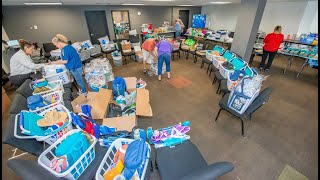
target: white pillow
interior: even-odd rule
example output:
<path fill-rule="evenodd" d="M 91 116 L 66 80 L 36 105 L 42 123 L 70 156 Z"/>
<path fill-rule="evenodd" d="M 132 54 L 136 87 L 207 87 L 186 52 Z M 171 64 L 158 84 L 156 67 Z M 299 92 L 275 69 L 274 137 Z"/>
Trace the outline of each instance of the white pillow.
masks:
<path fill-rule="evenodd" d="M 106 37 L 102 37 L 98 39 L 101 45 L 105 46 L 106 45 L 110 43 L 109 38 L 108 36 L 104 36 Z"/>
<path fill-rule="evenodd" d="M 81 49 L 81 47 L 82 47 L 80 42 L 76 42 L 71 45 L 78 51 L 82 50 Z"/>
<path fill-rule="evenodd" d="M 93 46 L 90 41 L 91 40 L 87 40 L 82 42 L 81 43 L 81 47 L 84 48 L 90 49 L 94 47 Z"/>

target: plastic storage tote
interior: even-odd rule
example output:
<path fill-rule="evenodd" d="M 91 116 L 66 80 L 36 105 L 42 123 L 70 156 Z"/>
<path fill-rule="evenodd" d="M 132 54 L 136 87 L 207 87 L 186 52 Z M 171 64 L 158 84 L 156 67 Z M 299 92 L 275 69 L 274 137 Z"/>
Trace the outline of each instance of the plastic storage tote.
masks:
<path fill-rule="evenodd" d="M 90 51 L 88 50 L 81 50 L 83 51 L 79 52 L 79 54 L 81 61 L 84 61 L 90 58 L 91 56 L 90 55 Z"/>
<path fill-rule="evenodd" d="M 63 99 L 63 95 L 62 91 L 58 90 L 60 91 L 55 91 L 47 94 L 41 95 L 45 101 L 50 102 L 52 103 L 48 105 L 37 109 L 32 111 L 30 109 L 30 112 L 34 112 L 38 114 L 42 113 L 44 111 L 49 108 L 60 104 L 63 105 L 64 105 Z"/>
<path fill-rule="evenodd" d="M 58 173 L 50 168 L 50 160 L 56 157 L 54 154 L 55 149 L 57 148 L 59 144 L 69 136 L 73 134 L 82 131 L 80 130 L 76 129 L 70 131 L 54 143 L 41 154 L 38 159 L 38 164 L 50 172 L 57 177 L 71 180 L 75 180 L 79 178 L 94 159 L 95 157 L 95 145 L 97 141 L 95 137 L 91 135 L 92 140 L 93 138 L 93 142 L 90 146 L 80 158 L 70 167 L 65 172 L 59 173 Z"/>
<path fill-rule="evenodd" d="M 118 149 L 124 144 L 129 144 L 135 140 L 133 139 L 120 138 L 116 140 L 110 145 L 110 146 L 99 167 L 96 173 L 95 180 L 104 180 L 104 178 L 103 176 L 105 173 L 107 171 L 113 166 L 115 165 L 114 160 L 113 160 Z M 146 160 L 142 175 L 141 174 L 140 180 L 144 180 L 144 179 L 149 161 L 151 149 L 149 144 L 146 142 L 148 146 L 149 152 L 148 157 Z"/>
<path fill-rule="evenodd" d="M 68 70 L 64 70 L 63 72 L 55 74 L 56 75 L 45 76 L 45 79 L 49 82 L 59 80 L 63 81 L 62 82 L 62 84 L 67 84 L 71 82 L 71 78 L 70 73 Z"/>
<path fill-rule="evenodd" d="M 101 53 L 101 49 L 100 45 L 94 45 L 92 46 L 94 47 L 89 49 L 90 53 L 90 56 L 93 56 L 98 54 Z"/>
<path fill-rule="evenodd" d="M 70 112 L 65 106 L 61 105 L 57 105 L 53 107 L 51 107 L 49 108 L 39 114 L 39 115 L 44 116 L 46 113 L 55 109 L 59 111 L 63 111 L 67 113 L 68 115 L 68 122 L 66 123 L 64 123 L 64 125 L 53 131 L 50 135 L 44 136 L 31 136 L 23 134 L 19 134 L 18 136 L 18 128 L 23 131 L 27 131 L 18 127 L 18 123 L 21 124 L 17 121 L 20 119 L 20 114 L 17 114 L 15 117 L 15 123 L 14 132 L 14 136 L 19 139 L 35 139 L 38 141 L 43 141 L 49 144 L 51 144 L 55 142 L 61 137 L 65 134 L 70 130 L 72 130 L 72 126 L 71 121 L 72 123 L 72 118 L 70 114 Z"/>

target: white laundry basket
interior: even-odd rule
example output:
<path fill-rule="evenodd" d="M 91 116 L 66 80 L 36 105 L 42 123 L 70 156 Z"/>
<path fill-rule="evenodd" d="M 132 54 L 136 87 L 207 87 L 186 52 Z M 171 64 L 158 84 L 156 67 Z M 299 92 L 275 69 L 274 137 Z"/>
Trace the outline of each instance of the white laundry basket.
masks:
<path fill-rule="evenodd" d="M 31 136 L 22 134 L 18 135 L 18 128 L 23 131 L 28 131 L 20 128 L 22 127 L 18 127 L 18 119 L 20 119 L 20 114 L 17 114 L 15 117 L 15 121 L 14 136 L 19 139 L 35 139 L 38 141 L 43 141 L 49 144 L 51 144 L 55 142 L 56 141 L 70 130 L 72 130 L 72 126 L 71 121 L 72 123 L 72 118 L 70 114 L 70 112 L 65 106 L 61 105 L 57 105 L 53 107 L 51 107 L 49 108 L 39 114 L 40 116 L 44 116 L 46 113 L 55 109 L 59 111 L 63 111 L 67 113 L 68 115 L 68 122 L 66 123 L 61 127 L 60 127 L 52 132 L 52 134 L 45 136 Z"/>
<path fill-rule="evenodd" d="M 65 178 L 71 180 L 75 180 L 79 178 L 94 159 L 95 157 L 95 145 L 97 141 L 95 137 L 91 135 L 92 140 L 93 138 L 93 142 L 90 146 L 78 160 L 70 167 L 69 167 L 67 171 L 60 173 L 59 173 L 55 171 L 50 168 L 50 160 L 56 157 L 54 154 L 55 149 L 57 148 L 59 144 L 63 141 L 69 136 L 73 134 L 81 131 L 82 130 L 75 129 L 70 131 L 54 143 L 39 156 L 38 160 L 38 164 L 50 172 L 54 175 L 59 178 Z"/>
<path fill-rule="evenodd" d="M 63 95 L 62 91 L 58 90 L 60 91 L 54 91 L 50 93 L 41 95 L 42 96 L 44 100 L 48 102 L 49 101 L 52 103 L 50 104 L 48 105 L 37 109 L 35 110 L 30 110 L 30 112 L 34 112 L 38 114 L 42 113 L 43 112 L 47 109 L 49 109 L 49 108 L 60 104 L 63 105 L 64 105 L 63 99 Z M 52 102 L 52 98 L 54 98 L 54 101 Z"/>
<path fill-rule="evenodd" d="M 70 73 L 68 70 L 64 70 L 63 72 L 55 74 L 56 75 L 45 76 L 45 79 L 49 82 L 59 80 L 63 81 L 62 82 L 62 84 L 67 84 L 71 82 L 71 78 Z"/>
<path fill-rule="evenodd" d="M 48 85 L 45 87 L 52 88 L 49 90 L 37 93 L 34 93 L 33 91 L 33 95 L 34 95 L 38 94 L 43 95 L 58 91 L 62 91 L 63 94 L 64 92 L 64 90 L 62 80 L 58 80 L 54 81 L 48 82 Z M 30 84 L 30 88 L 33 89 L 32 86 L 32 81 Z"/>
<path fill-rule="evenodd" d="M 123 144 L 129 144 L 135 140 L 132 139 L 121 138 L 117 139 L 111 144 L 100 165 L 96 173 L 95 180 L 104 180 L 103 174 L 104 175 L 106 171 L 108 171 L 111 167 L 115 165 L 113 158 L 114 158 L 117 151 Z M 144 179 L 149 161 L 151 149 L 149 144 L 146 142 L 145 142 L 147 145 L 149 150 L 148 159 L 147 157 L 145 164 L 144 162 L 144 167 L 143 172 L 140 178 L 140 180 L 144 180 Z"/>

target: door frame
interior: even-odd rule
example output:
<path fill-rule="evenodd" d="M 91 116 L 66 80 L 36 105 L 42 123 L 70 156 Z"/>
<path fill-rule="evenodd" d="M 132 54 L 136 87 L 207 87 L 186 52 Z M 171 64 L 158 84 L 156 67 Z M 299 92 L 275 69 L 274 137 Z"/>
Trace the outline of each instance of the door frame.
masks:
<path fill-rule="evenodd" d="M 91 43 L 92 43 L 92 38 L 89 26 L 88 21 L 86 14 L 86 12 L 104 12 L 105 18 L 106 28 L 109 40 L 110 38 L 110 33 L 108 27 L 107 20 L 106 11 L 104 10 L 85 10 L 84 13 L 86 21 L 88 32 L 89 30 L 89 35 Z"/>
<path fill-rule="evenodd" d="M 129 27 L 129 31 L 131 29 L 131 25 L 130 16 L 129 10 L 111 10 L 111 16 L 112 20 L 113 30 L 115 38 L 116 40 L 117 38 L 116 37 L 114 23 L 113 12 L 114 12 L 121 11 L 119 12 L 123 11 L 128 12 Z"/>

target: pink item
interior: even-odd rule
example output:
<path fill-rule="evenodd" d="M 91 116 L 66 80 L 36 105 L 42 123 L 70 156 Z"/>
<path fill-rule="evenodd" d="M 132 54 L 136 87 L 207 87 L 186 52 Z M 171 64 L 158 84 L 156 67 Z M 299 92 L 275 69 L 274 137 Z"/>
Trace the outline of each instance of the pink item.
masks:
<path fill-rule="evenodd" d="M 62 157 L 57 157 L 51 160 L 50 164 L 50 168 L 57 172 L 57 173 L 61 173 L 63 171 L 67 170 L 68 166 L 68 164 L 67 160 L 65 156 L 60 156 Z"/>

